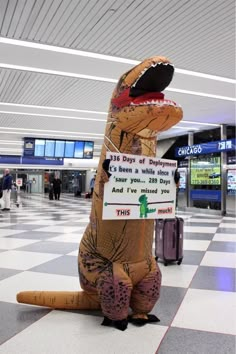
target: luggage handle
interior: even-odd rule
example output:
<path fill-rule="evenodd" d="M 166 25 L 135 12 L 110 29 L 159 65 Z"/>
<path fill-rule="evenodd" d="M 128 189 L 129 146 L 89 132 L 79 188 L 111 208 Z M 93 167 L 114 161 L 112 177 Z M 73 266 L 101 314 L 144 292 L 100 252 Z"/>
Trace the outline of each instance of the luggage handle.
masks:
<path fill-rule="evenodd" d="M 176 228 L 174 225 L 173 234 L 172 247 L 175 248 L 176 246 Z"/>
<path fill-rule="evenodd" d="M 176 258 L 178 261 L 179 257 L 179 239 L 180 225 L 180 221 L 178 217 L 176 217 L 176 227 L 177 225 L 176 236 L 177 241 L 176 250 Z"/>
<path fill-rule="evenodd" d="M 163 230 L 161 228 L 160 233 L 160 238 L 162 241 L 163 235 Z"/>

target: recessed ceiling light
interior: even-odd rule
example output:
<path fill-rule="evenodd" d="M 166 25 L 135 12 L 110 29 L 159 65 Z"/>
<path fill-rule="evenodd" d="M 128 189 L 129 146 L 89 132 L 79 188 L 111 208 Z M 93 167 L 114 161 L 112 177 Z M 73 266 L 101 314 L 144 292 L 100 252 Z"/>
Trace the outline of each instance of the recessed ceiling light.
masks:
<path fill-rule="evenodd" d="M 0 145 L 23 145 L 21 141 L 19 141 L 14 143 L 12 142 L 0 142 Z"/>
<path fill-rule="evenodd" d="M 82 136 L 79 132 L 78 134 L 65 132 L 61 132 L 61 134 L 56 134 L 53 132 L 49 134 L 47 133 L 40 133 L 36 130 L 31 131 L 31 132 L 26 130 L 28 129 L 23 129 L 23 131 L 15 131 L 20 128 L 10 128 L 15 130 L 13 131 L 7 131 L 4 133 L 9 134 L 19 135 L 23 137 L 32 137 L 37 138 L 38 136 L 41 137 L 52 137 L 50 138 L 56 137 L 60 137 L 65 139 L 71 138 L 76 138 L 79 140 L 103 140 L 104 138 L 104 136 Z M 0 127 L 1 131 L 4 131 L 4 129 L 10 129 L 5 127 Z"/>
<path fill-rule="evenodd" d="M 67 54 L 80 56 L 87 57 L 104 60 L 111 61 L 136 65 L 140 63 L 140 61 L 123 58 L 112 56 L 102 54 L 83 51 L 67 48 L 54 46 L 43 44 L 38 43 L 19 40 L 12 39 L 8 38 L 2 38 L 4 37 L 0 38 L 0 43 L 10 44 L 13 45 L 25 47 L 38 49 L 55 52 L 61 53 L 65 53 Z"/>
<path fill-rule="evenodd" d="M 191 130 L 199 130 L 199 128 L 193 127 L 186 127 L 172 126 L 171 129 L 175 129 L 188 130 L 188 131 Z"/>
<path fill-rule="evenodd" d="M 52 115 L 36 113 L 29 113 L 14 111 L 1 111 L 0 109 L 0 113 L 9 114 L 15 114 L 27 116 L 33 116 L 50 117 L 62 119 L 67 119 L 82 120 L 93 121 L 102 122 L 106 122 L 106 119 L 101 119 L 85 117 L 66 116 L 56 115 Z"/>
<path fill-rule="evenodd" d="M 35 108 L 45 110 L 51 110 L 70 111 L 79 112 L 95 114 L 105 115 L 109 114 L 107 112 L 97 111 L 78 110 L 74 109 L 69 109 L 61 107 L 53 107 L 45 106 L 29 105 L 10 103 L 0 102 L 0 107 L 3 106 L 12 107 L 10 106 L 15 106 L 19 108 Z M 214 126 L 218 127 L 220 125 L 218 124 L 212 123 L 198 122 L 194 121 L 183 120 L 177 124 L 190 124 L 197 125 L 210 126 Z M 15 113 L 24 115 L 25 113 L 17 112 L 12 112 Z M 79 118 L 82 119 L 86 119 L 91 120 L 95 118 Z M 10 111 L 0 111 L 3 113 L 7 113 Z M 66 118 L 71 116 L 58 116 L 60 117 L 64 117 Z M 99 120 L 104 122 L 107 120 L 105 119 L 103 120 Z M 26 113 L 26 114 L 30 115 L 32 114 L 30 113 Z M 36 115 L 40 115 L 42 114 L 38 113 Z M 44 115 L 47 116 L 51 116 L 49 115 Z M 34 112 L 33 115 L 35 115 L 35 114 Z M 57 117 L 57 115 L 54 116 Z"/>
<path fill-rule="evenodd" d="M 188 70 L 181 69 L 175 68 L 175 72 L 180 73 L 186 75 L 199 77 L 213 80 L 227 82 L 225 83 L 230 83 L 235 84 L 236 82 L 236 80 L 227 78 L 214 75 L 202 73 L 200 72 L 196 72 Z"/>
<path fill-rule="evenodd" d="M 64 111 L 75 112 L 86 113 L 90 113 L 102 115 L 107 115 L 107 112 L 97 111 L 86 110 L 76 109 L 67 108 L 51 106 L 44 106 L 34 105 L 20 104 L 12 103 L 0 102 L 0 106 L 10 106 L 17 107 L 34 108 L 45 110 L 55 110 Z"/>
<path fill-rule="evenodd" d="M 74 134 L 74 132 L 66 131 L 47 130 L 43 129 L 35 129 L 27 128 L 9 127 L 0 127 L 1 130 L 15 130 L 24 131 L 30 132 L 30 131 L 35 133 L 36 134 L 38 132 L 45 132 L 47 133 L 51 132 L 52 134 L 57 133 L 64 133 L 70 135 L 70 134 Z M 89 133 L 81 132 L 77 134 L 80 135 L 84 135 L 82 136 L 90 135 L 95 137 L 100 136 L 104 136 L 104 134 L 96 133 Z"/>
<path fill-rule="evenodd" d="M 4 63 L 0 63 L 0 67 L 5 68 L 17 70 L 36 72 L 46 74 L 51 74 L 61 76 L 69 77 L 86 79 L 90 80 L 101 81 L 106 82 L 115 83 L 119 80 L 102 77 L 97 76 L 80 74 L 67 72 L 55 70 L 43 69 L 35 67 L 31 67 L 19 65 L 15 65 Z"/>
<path fill-rule="evenodd" d="M 236 102 L 236 98 L 234 97 L 230 97 L 224 96 L 205 93 L 201 92 L 186 90 L 174 88 L 166 88 L 166 91 L 168 91 L 187 94 L 193 95 L 206 97 L 220 99 L 225 100 L 232 101 Z"/>
<path fill-rule="evenodd" d="M 124 58 L 96 53 L 91 52 L 83 51 L 67 48 L 62 47 L 54 46 L 38 43 L 1 37 L 0 39 L 0 43 L 7 44 L 24 47 L 32 48 L 49 51 L 54 52 L 63 53 L 73 55 L 86 57 L 109 61 L 114 62 L 124 63 L 134 65 L 138 65 L 141 61 Z M 184 75 L 194 76 L 213 80 L 236 84 L 236 80 L 218 76 L 184 69 L 175 68 L 175 71 Z M 113 10 L 115 9 L 110 9 Z"/>
<path fill-rule="evenodd" d="M 44 69 L 35 67 L 31 67 L 19 65 L 15 65 L 4 63 L 0 63 L 0 67 L 5 68 L 25 71 L 36 72 L 46 74 L 51 74 L 60 76 L 71 77 L 86 79 L 90 80 L 106 82 L 113 83 L 117 83 L 118 81 L 117 79 L 113 79 L 109 78 L 90 75 L 79 74 L 75 73 L 61 71 L 55 70 Z M 219 99 L 232 101 L 236 101 L 236 98 L 218 95 L 216 95 L 205 93 L 194 91 L 178 89 L 179 88 L 167 88 L 164 90 L 168 91 L 181 93 L 194 95 Z"/>
<path fill-rule="evenodd" d="M 178 124 L 193 124 L 197 125 L 210 126 L 214 126 L 219 127 L 220 125 L 221 124 L 210 123 L 191 121 L 185 120 L 180 121 Z"/>
<path fill-rule="evenodd" d="M 6 148 L 0 147 L 0 150 L 9 151 L 22 151 L 22 149 L 18 148 Z"/>
<path fill-rule="evenodd" d="M 24 143 L 16 140 L 0 140 L 0 144 L 21 144 Z"/>

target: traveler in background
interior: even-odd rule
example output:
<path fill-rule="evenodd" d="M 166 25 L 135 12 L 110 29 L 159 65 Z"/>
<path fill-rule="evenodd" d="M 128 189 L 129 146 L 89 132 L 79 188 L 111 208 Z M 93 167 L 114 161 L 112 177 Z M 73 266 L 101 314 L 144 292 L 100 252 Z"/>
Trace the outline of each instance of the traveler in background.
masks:
<path fill-rule="evenodd" d="M 176 168 L 174 175 L 174 179 L 176 186 L 176 208 L 178 208 L 178 196 L 179 192 L 180 180 L 180 174 L 178 170 Z"/>
<path fill-rule="evenodd" d="M 26 181 L 23 181 L 22 189 L 24 192 L 25 194 L 26 190 Z"/>
<path fill-rule="evenodd" d="M 93 194 L 95 183 L 96 175 L 93 175 L 95 176 L 91 179 L 90 184 L 91 196 L 92 198 Z"/>
<path fill-rule="evenodd" d="M 59 177 L 57 176 L 56 176 L 53 181 L 53 189 L 55 200 L 60 200 L 61 186 L 62 183 Z"/>
<path fill-rule="evenodd" d="M 3 211 L 10 211 L 10 199 L 11 195 L 12 181 L 12 177 L 10 174 L 10 170 L 5 168 L 4 175 L 2 183 L 2 189 L 4 205 Z"/>
<path fill-rule="evenodd" d="M 3 185 L 2 187 L 3 182 L 3 178 L 4 177 L 0 178 L 0 200 L 3 196 L 3 192 L 2 189 Z"/>

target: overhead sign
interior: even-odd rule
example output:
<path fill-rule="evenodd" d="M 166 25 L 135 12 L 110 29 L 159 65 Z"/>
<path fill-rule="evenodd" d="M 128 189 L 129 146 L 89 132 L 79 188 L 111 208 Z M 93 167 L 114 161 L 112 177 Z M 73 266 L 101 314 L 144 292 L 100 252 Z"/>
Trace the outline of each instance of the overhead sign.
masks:
<path fill-rule="evenodd" d="M 194 189 L 196 190 L 191 190 L 190 193 L 191 200 L 196 201 L 203 201 L 216 202 L 220 202 L 221 200 L 221 191 L 219 190 L 208 190 L 204 189 L 198 190 Z"/>
<path fill-rule="evenodd" d="M 177 167 L 177 162 L 172 160 L 160 159 L 152 157 L 113 153 L 108 152 L 107 157 L 110 161 L 109 171 L 111 175 L 109 182 L 105 183 L 104 190 L 103 220 L 114 219 L 118 220 L 125 219 L 146 219 L 169 218 L 175 217 L 176 186 L 174 180 L 174 172 Z"/>
<path fill-rule="evenodd" d="M 24 151 L 23 155 L 26 157 L 34 157 L 57 158 L 70 158 L 89 159 L 93 159 L 94 141 L 75 141 L 56 139 L 31 138 L 24 138 Z"/>
<path fill-rule="evenodd" d="M 21 158 L 22 162 L 20 163 L 25 164 L 42 165 L 63 165 L 64 163 L 64 159 L 60 158 L 61 159 L 51 158 L 46 158 L 44 157 L 40 158 L 34 157 L 28 158 L 30 157 L 24 157 L 24 156 Z"/>
<path fill-rule="evenodd" d="M 24 138 L 24 156 L 34 156 L 35 140 L 34 138 Z"/>
<path fill-rule="evenodd" d="M 228 139 L 230 140 L 213 141 L 208 143 L 200 144 L 189 146 L 179 147 L 175 149 L 175 157 L 182 157 L 189 156 L 206 154 L 227 151 L 231 151 L 235 150 L 236 146 L 236 139 Z"/>
<path fill-rule="evenodd" d="M 47 158 L 27 157 L 2 155 L 1 157 L 0 155 L 0 164 L 21 164 L 40 165 L 63 165 L 64 163 L 64 159 Z"/>

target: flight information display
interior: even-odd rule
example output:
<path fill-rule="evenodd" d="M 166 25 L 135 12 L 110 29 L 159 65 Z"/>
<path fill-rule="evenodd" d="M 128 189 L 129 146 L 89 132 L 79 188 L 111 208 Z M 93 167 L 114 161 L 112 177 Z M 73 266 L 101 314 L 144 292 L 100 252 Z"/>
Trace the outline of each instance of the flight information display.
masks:
<path fill-rule="evenodd" d="M 31 151 L 32 149 L 32 156 L 39 157 L 63 158 L 70 158 L 89 159 L 93 159 L 94 142 L 90 141 L 72 141 L 68 140 L 40 139 L 31 138 L 32 142 L 33 140 Z M 24 139 L 29 139 L 28 137 Z"/>
<path fill-rule="evenodd" d="M 60 140 L 56 140 L 55 145 L 55 153 L 54 157 L 63 158 L 64 156 L 65 145 L 65 141 Z"/>
<path fill-rule="evenodd" d="M 84 152 L 84 142 L 82 141 L 76 141 L 75 144 L 74 157 L 77 158 L 83 158 Z"/>
<path fill-rule="evenodd" d="M 87 141 L 85 141 L 84 146 L 84 158 L 89 158 L 87 159 L 93 158 L 93 152 L 94 146 L 93 142 Z"/>
<path fill-rule="evenodd" d="M 54 157 L 55 151 L 55 141 L 51 140 L 46 140 L 45 147 L 45 157 Z"/>
<path fill-rule="evenodd" d="M 67 158 L 72 158 L 74 157 L 74 153 L 75 143 L 74 141 L 66 141 L 65 144 L 65 152 L 64 157 Z"/>
<path fill-rule="evenodd" d="M 45 140 L 41 139 L 35 139 L 35 152 L 34 156 L 40 157 L 44 157 L 45 155 Z"/>

